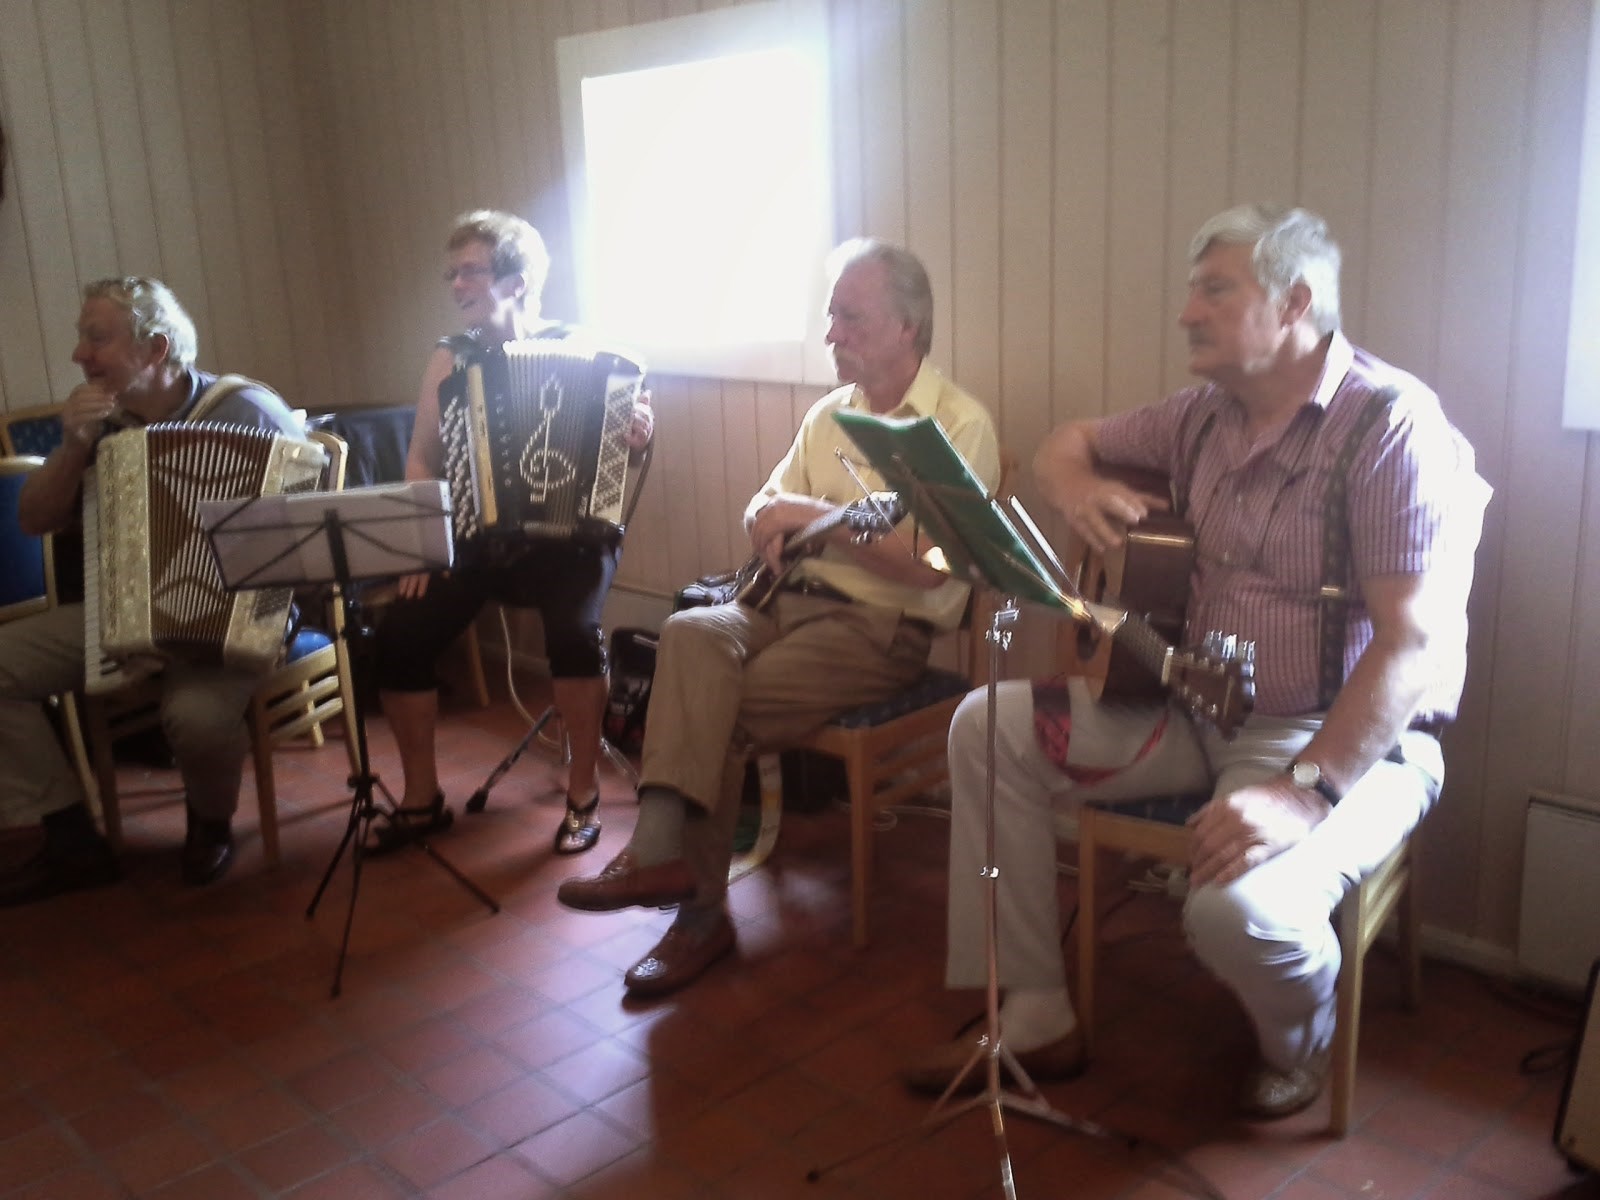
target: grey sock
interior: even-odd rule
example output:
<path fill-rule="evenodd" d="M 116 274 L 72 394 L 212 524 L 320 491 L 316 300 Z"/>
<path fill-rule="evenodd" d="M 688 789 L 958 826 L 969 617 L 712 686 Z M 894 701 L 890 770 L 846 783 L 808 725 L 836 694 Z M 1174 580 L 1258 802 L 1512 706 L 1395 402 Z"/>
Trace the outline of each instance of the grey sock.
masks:
<path fill-rule="evenodd" d="M 628 847 L 640 866 L 650 866 L 680 858 L 683 854 L 683 830 L 686 802 L 680 794 L 670 788 L 650 786 L 642 788 L 639 793 L 640 815 Z"/>
<path fill-rule="evenodd" d="M 722 903 L 700 904 L 694 901 L 680 904 L 672 926 L 696 942 L 708 934 L 723 920 L 724 912 Z"/>

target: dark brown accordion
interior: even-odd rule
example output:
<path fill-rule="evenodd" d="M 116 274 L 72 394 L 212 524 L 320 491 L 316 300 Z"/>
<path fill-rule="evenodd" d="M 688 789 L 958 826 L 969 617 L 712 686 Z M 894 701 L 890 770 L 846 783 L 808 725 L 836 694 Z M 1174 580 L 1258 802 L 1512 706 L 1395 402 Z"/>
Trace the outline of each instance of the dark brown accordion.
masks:
<path fill-rule="evenodd" d="M 481 551 L 488 542 L 533 536 L 570 540 L 614 541 L 620 536 L 629 452 L 625 442 L 644 368 L 625 356 L 570 340 L 532 339 L 476 349 L 460 357 L 454 371 L 440 385 L 441 431 L 457 553 Z"/>

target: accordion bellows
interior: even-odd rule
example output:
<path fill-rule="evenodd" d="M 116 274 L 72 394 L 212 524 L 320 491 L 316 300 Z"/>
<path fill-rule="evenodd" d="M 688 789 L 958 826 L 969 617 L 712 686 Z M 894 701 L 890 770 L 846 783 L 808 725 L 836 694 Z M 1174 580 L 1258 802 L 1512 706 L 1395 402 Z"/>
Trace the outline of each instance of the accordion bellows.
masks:
<path fill-rule="evenodd" d="M 458 552 L 503 535 L 609 540 L 621 534 L 628 451 L 625 441 L 644 368 L 621 354 L 593 348 L 577 340 L 530 339 L 474 350 L 440 385 L 441 434 Z"/>
<path fill-rule="evenodd" d="M 84 504 L 87 688 L 91 692 L 111 691 L 171 657 L 264 672 L 281 653 L 291 595 L 284 587 L 230 592 L 224 589 L 213 554 L 195 511 L 199 501 L 238 499 L 316 489 L 326 457 L 319 446 L 258 429 L 178 422 L 122 431 L 100 442 L 95 468 L 85 479 Z"/>

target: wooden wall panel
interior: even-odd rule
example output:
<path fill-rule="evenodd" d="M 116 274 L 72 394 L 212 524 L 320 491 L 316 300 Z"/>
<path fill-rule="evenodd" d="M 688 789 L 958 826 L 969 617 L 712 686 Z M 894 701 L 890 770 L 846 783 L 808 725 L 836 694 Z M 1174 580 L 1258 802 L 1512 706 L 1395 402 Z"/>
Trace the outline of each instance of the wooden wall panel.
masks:
<path fill-rule="evenodd" d="M 1600 713 L 1600 619 L 1586 600 L 1600 583 L 1593 435 L 1562 432 L 1558 417 L 1589 0 L 1346 0 L 994 0 L 830 0 L 836 228 L 904 239 L 925 259 L 936 289 L 935 362 L 994 407 L 1006 439 L 1023 458 L 1055 422 L 1146 403 L 1185 379 L 1184 339 L 1176 326 L 1192 229 L 1225 204 L 1256 198 L 1305 203 L 1328 216 L 1345 249 L 1345 324 L 1361 343 L 1436 385 L 1497 489 L 1480 561 L 1469 693 L 1450 739 L 1451 785 L 1427 836 L 1434 871 L 1427 898 L 1430 921 L 1510 954 L 1520 873 L 1522 804 L 1533 785 L 1593 796 L 1600 746 L 1586 731 Z M 546 310 L 567 316 L 574 297 L 554 61 L 561 35 L 721 7 L 720 0 L 0 0 L 0 112 L 14 141 L 13 191 L 0 211 L 0 404 L 11 409 L 61 395 L 77 380 L 69 359 L 78 288 L 93 271 L 159 270 L 196 311 L 210 361 L 255 367 L 313 402 L 410 403 L 427 348 L 455 317 L 438 276 L 442 235 L 456 211 L 485 204 L 523 211 L 544 231 L 554 256 Z M 658 377 L 659 450 L 621 572 L 624 587 L 660 594 L 744 557 L 738 514 L 821 389 Z M 1047 624 L 1023 637 L 1036 652 Z"/>

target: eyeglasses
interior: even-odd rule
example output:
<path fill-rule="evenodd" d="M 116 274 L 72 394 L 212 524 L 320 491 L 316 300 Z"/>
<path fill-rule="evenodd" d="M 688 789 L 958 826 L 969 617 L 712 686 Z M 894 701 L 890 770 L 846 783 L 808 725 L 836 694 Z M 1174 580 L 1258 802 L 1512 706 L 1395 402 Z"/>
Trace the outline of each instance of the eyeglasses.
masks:
<path fill-rule="evenodd" d="M 447 283 L 452 283 L 459 277 L 469 280 L 491 277 L 494 273 L 492 267 L 475 264 L 466 264 L 462 266 L 449 268 L 443 274 L 443 280 Z"/>

